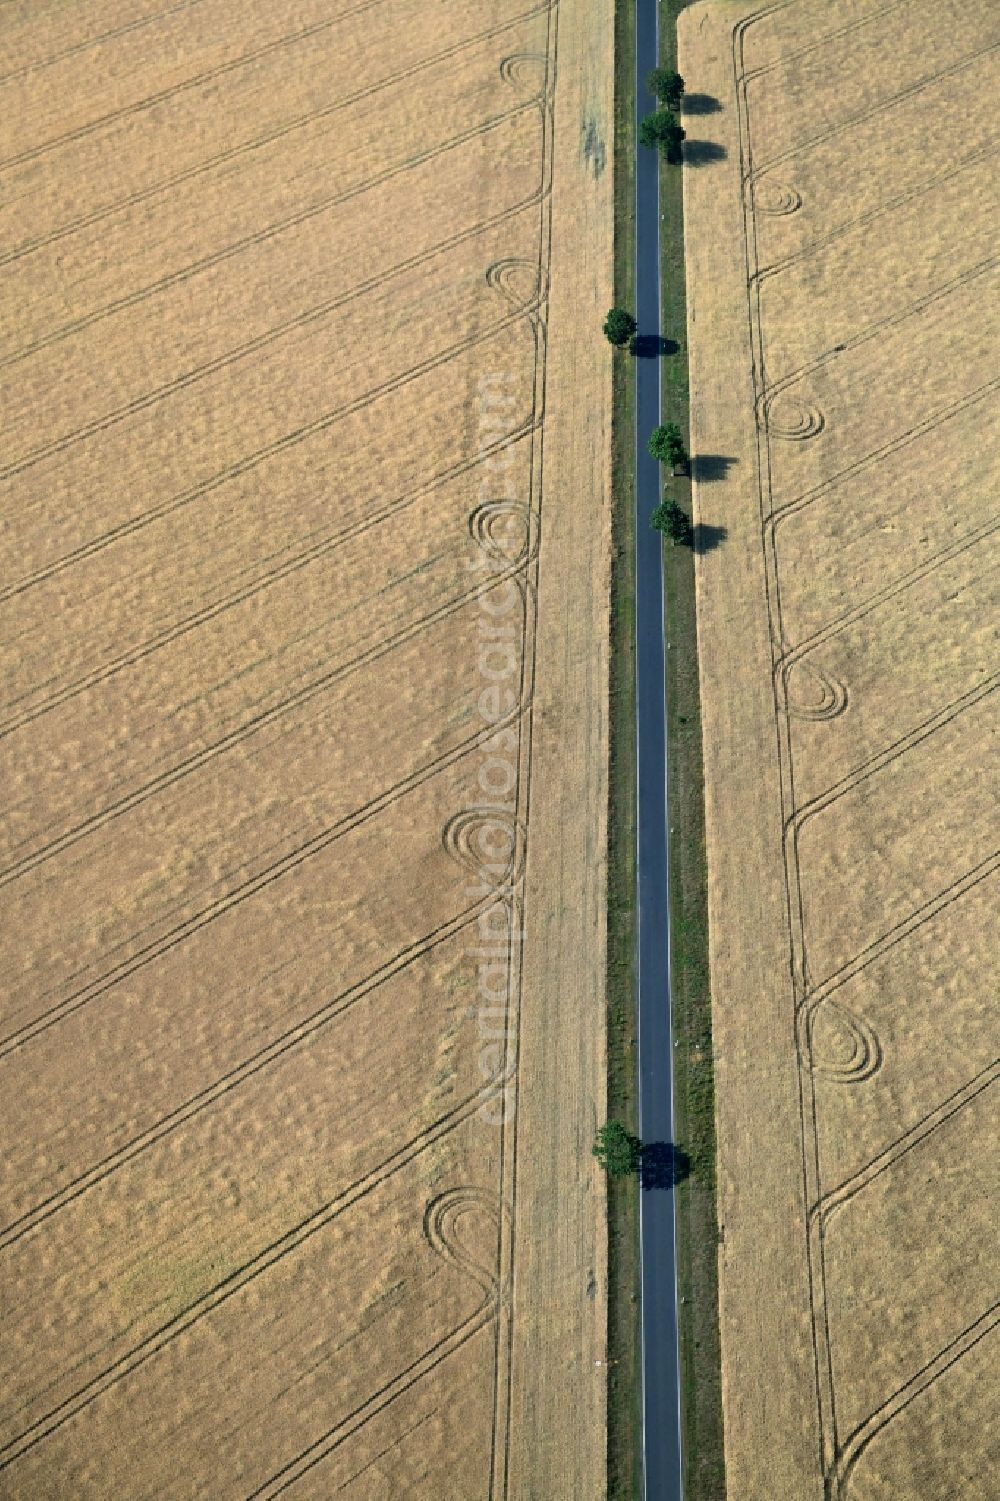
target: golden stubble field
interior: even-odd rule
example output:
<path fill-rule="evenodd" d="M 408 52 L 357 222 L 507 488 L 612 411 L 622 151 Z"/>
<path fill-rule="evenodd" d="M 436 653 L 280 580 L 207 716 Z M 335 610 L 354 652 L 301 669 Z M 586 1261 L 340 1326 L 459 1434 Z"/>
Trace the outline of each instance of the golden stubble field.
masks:
<path fill-rule="evenodd" d="M 720 1269 L 729 1493 L 740 1501 L 876 1501 L 993 1495 L 1000 1461 L 996 1405 L 997 1323 L 997 696 L 1000 607 L 998 384 L 1000 183 L 994 113 L 1000 27 L 997 7 L 955 0 L 886 4 L 801 0 L 756 8 L 700 3 L 681 17 L 681 69 L 693 94 L 685 184 L 696 512 L 716 544 L 698 558 L 720 1188 Z"/>
<path fill-rule="evenodd" d="M 2 646 L 0 882 L 0 1088 L 4 1133 L 0 1227 L 0 1497 L 9 1498 L 533 1497 L 599 1495 L 604 1481 L 604 1264 L 602 1191 L 588 1147 L 603 1109 L 604 848 L 610 357 L 598 329 L 611 292 L 611 7 L 511 0 L 188 0 L 184 3 L 37 0 L 0 15 Z"/>

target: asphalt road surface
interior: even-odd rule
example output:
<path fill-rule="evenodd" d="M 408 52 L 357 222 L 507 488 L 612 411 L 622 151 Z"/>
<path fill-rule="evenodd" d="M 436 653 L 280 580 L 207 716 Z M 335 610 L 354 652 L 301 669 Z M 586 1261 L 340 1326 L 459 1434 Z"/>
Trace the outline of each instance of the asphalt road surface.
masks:
<path fill-rule="evenodd" d="M 649 524 L 649 515 L 661 498 L 660 466 L 647 454 L 647 437 L 660 421 L 660 354 L 636 357 L 636 536 L 638 1020 L 640 1131 L 644 1144 L 673 1142 L 667 821 L 666 704 L 661 536 Z M 679 1501 L 682 1495 L 674 1189 L 668 1185 L 642 1187 L 640 1198 L 644 1501 Z M 638 147 L 636 182 L 636 316 L 639 334 L 654 350 L 660 331 L 660 219 L 657 152 Z M 655 0 L 638 0 L 636 20 L 636 123 L 657 105 L 646 89 L 645 77 L 658 62 L 657 9 Z"/>

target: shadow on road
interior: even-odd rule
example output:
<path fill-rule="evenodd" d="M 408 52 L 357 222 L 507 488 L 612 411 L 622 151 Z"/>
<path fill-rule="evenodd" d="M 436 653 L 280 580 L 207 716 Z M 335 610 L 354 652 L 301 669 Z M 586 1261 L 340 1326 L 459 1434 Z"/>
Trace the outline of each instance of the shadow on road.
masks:
<path fill-rule="evenodd" d="M 632 337 L 630 345 L 630 352 L 634 357 L 651 359 L 678 353 L 679 345 L 676 341 L 664 338 L 658 335 L 638 334 Z"/>
<path fill-rule="evenodd" d="M 688 1177 L 691 1171 L 690 1157 L 684 1150 L 669 1142 L 662 1141 L 643 1144 L 641 1151 L 640 1181 L 643 1191 L 671 1189 Z"/>

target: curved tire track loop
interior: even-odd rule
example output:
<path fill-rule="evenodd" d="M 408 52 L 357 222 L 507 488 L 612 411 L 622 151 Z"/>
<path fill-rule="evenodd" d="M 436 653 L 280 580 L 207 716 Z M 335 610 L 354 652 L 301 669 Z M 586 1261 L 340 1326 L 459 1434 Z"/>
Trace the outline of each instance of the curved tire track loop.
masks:
<path fill-rule="evenodd" d="M 945 705 L 905 734 L 853 769 L 824 791 L 803 803 L 785 820 L 783 838 L 787 867 L 797 875 L 800 869 L 800 843 L 802 831 L 806 824 L 865 781 L 879 774 L 899 760 L 907 753 L 995 692 L 1000 685 L 1000 672 L 995 672 Z M 826 997 L 826 979 L 818 985 L 811 979 L 805 942 L 800 941 L 798 974 L 803 994 L 798 1007 L 812 1013 L 816 1004 L 812 998 L 821 991 Z"/>
<path fill-rule="evenodd" d="M 413 1363 L 254 1490 L 246 1495 L 245 1501 L 271 1501 L 293 1487 L 363 1425 L 421 1379 L 496 1317 L 502 1295 L 496 1268 L 483 1263 L 463 1245 L 459 1232 L 461 1218 L 471 1213 L 490 1216 L 497 1225 L 498 1237 L 501 1212 L 496 1194 L 471 1186 L 464 1186 L 444 1192 L 428 1204 L 424 1216 L 424 1238 L 435 1253 L 450 1266 L 477 1283 L 484 1295 L 478 1307 L 446 1336 L 436 1342 Z"/>
<path fill-rule="evenodd" d="M 41 71 L 60 62 L 126 34 L 144 28 L 172 15 L 192 9 L 201 4 L 204 0 L 181 0 L 181 2 L 161 11 L 137 19 L 131 22 L 90 37 L 36 62 L 26 65 L 0 76 L 0 86 Z"/>
<path fill-rule="evenodd" d="M 786 7 L 788 0 L 780 0 L 746 17 L 732 29 L 733 72 L 741 166 L 752 383 L 755 393 L 758 457 L 757 471 L 764 551 L 766 600 L 772 644 L 775 721 L 778 734 L 778 763 L 784 824 L 791 973 L 797 1028 L 810 1025 L 805 996 L 813 1009 L 831 992 L 998 867 L 1000 856 L 989 857 L 869 946 L 811 992 L 805 961 L 803 917 L 797 867 L 790 869 L 788 859 L 795 855 L 795 836 L 786 837 L 795 824 L 795 797 L 790 754 L 790 723 L 783 695 L 782 655 L 788 647 L 781 621 L 780 582 L 775 536 L 776 522 L 831 488 L 839 476 L 777 510 L 771 494 L 769 444 L 763 420 L 765 397 L 789 384 L 788 380 L 767 387 L 763 354 L 759 266 L 751 188 L 763 172 L 851 124 L 886 109 L 940 77 L 951 75 L 996 48 L 986 49 L 930 76 L 873 108 L 755 167 L 752 150 L 747 86 L 750 76 L 743 63 L 746 33 L 753 24 Z M 885 1419 L 869 1418 L 844 1446 L 839 1442 L 822 1239 L 806 1226 L 820 1463 L 828 1501 L 839 1501 L 844 1492 L 838 1475 L 856 1462 L 847 1452 L 851 1445 L 856 1457 L 868 1428 L 884 1425 L 894 1414 L 893 1399 L 884 1407 Z M 810 1211 L 821 1199 L 815 1078 L 805 1065 L 799 1072 L 803 1184 L 805 1201 Z M 955 404 L 952 411 L 977 399 L 998 383 L 993 381 Z M 871 15 L 837 30 L 841 36 L 875 18 Z M 880 454 L 914 437 L 916 429 L 880 449 Z M 754 72 L 756 77 L 790 60 L 786 57 Z M 869 455 L 843 472 L 859 469 L 877 455 Z M 925 430 L 941 419 L 940 414 L 920 427 Z M 812 46 L 823 46 L 830 37 L 821 37 Z M 860 1060 L 864 1050 L 863 1038 L 857 1052 Z M 898 8 L 894 3 L 880 13 Z"/>
<path fill-rule="evenodd" d="M 172 515 L 231 480 L 250 472 L 266 460 L 334 426 L 337 422 L 485 342 L 527 315 L 530 321 L 537 310 L 536 306 L 515 307 L 508 313 L 390 379 L 371 388 L 234 462 L 212 476 L 106 531 L 0 592 L 0 603 L 21 594 L 109 546 L 124 536 L 130 536 L 168 515 Z"/>
<path fill-rule="evenodd" d="M 513 29 L 549 9 L 548 0 L 502 23 L 479 32 L 352 94 L 286 121 L 259 135 L 207 158 L 193 166 L 66 222 L 54 229 L 21 243 L 0 257 L 0 267 L 4 267 L 84 229 L 177 187 L 219 167 L 259 150 L 318 121 L 328 119 L 362 101 L 432 68 L 464 51 Z M 501 76 L 508 82 L 521 87 L 524 75 L 505 69 L 501 62 Z M 505 63 L 531 54 L 513 54 Z"/>
<path fill-rule="evenodd" d="M 329 1225 L 495 1097 L 497 1088 L 492 1082 L 475 1091 L 337 1195 L 263 1249 L 177 1315 L 162 1324 L 119 1359 L 112 1362 L 0 1450 L 0 1472 L 6 1470 L 118 1382 L 129 1376 L 190 1328 Z M 482 1322 L 493 1315 L 496 1305 L 487 1302 Z"/>
<path fill-rule="evenodd" d="M 963 534 L 948 545 L 897 577 L 892 583 L 875 592 L 858 605 L 827 622 L 811 635 L 800 640 L 794 648 L 784 651 L 775 664 L 774 673 L 776 683 L 787 682 L 790 672 L 813 651 L 835 637 L 894 597 L 903 593 L 925 577 L 991 536 L 1000 529 L 1000 519 L 994 519 Z M 777 689 L 791 702 L 792 696 L 785 685 Z"/>
<path fill-rule="evenodd" d="M 471 922 L 500 898 L 507 909 L 511 932 L 518 930 L 519 898 L 515 889 L 523 874 L 526 834 L 523 824 L 498 809 L 466 809 L 447 822 L 441 836 L 444 850 L 486 885 L 483 897 L 448 922 L 399 952 L 395 957 L 207 1086 L 116 1151 L 0 1229 L 1 1251 L 224 1095 L 317 1032 L 374 989 Z M 490 727 L 487 738 L 523 717 L 521 704 L 510 715 Z M 518 580 L 522 595 L 522 625 L 527 630 L 528 591 L 525 579 Z M 496 851 L 496 829 L 507 829 L 507 859 Z M 511 574 L 510 569 L 490 584 L 503 583 Z"/>
<path fill-rule="evenodd" d="M 375 817 L 409 791 L 420 786 L 473 750 L 492 741 L 500 729 L 517 724 L 530 706 L 522 701 L 507 715 L 466 738 L 342 818 L 324 828 L 256 874 L 227 891 L 68 996 L 0 1040 L 0 1061 L 67 1017 L 96 1000 L 120 982 L 151 963 L 213 921 L 301 865 L 347 833 Z"/>
<path fill-rule="evenodd" d="M 215 251 L 52 331 L 0 360 L 0 369 L 10 368 L 27 358 L 123 310 L 140 304 L 153 295 L 179 284 L 238 255 L 247 249 L 262 244 L 384 184 L 416 167 L 437 159 L 456 147 L 482 136 L 534 108 L 545 108 L 548 101 L 536 97 L 529 99 L 462 132 L 397 163 L 341 192 L 333 194 L 232 242 Z"/>
<path fill-rule="evenodd" d="M 190 754 L 140 785 L 29 852 L 0 872 L 0 890 L 159 793 L 183 780 L 272 724 L 278 722 L 349 676 L 388 655 L 471 603 L 482 590 L 476 586 L 448 599 L 437 608 L 331 670 L 309 680 L 284 698 L 239 724 L 210 744 Z M 493 575 L 492 581 L 498 585 L 517 578 L 520 565 L 515 562 Z"/>
<path fill-rule="evenodd" d="M 919 199 L 944 182 L 950 182 L 964 171 L 996 156 L 1000 138 L 993 137 L 986 143 L 961 156 L 940 172 L 926 175 L 912 188 L 883 199 L 874 207 L 846 221 L 803 245 L 796 251 L 756 271 L 751 279 L 751 286 L 761 283 L 808 259 L 814 254 L 843 238 L 855 229 L 865 228 L 899 208 Z M 762 203 L 761 185 L 752 188 L 751 212 L 778 217 L 796 212 L 802 205 L 802 196 L 792 184 L 774 182 L 770 196 Z M 768 186 L 766 177 L 762 186 Z"/>

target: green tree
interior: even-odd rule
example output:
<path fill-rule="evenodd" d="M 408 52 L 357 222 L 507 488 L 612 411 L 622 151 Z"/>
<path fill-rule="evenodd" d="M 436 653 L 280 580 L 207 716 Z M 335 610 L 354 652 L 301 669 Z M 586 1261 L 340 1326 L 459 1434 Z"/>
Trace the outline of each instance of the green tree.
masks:
<path fill-rule="evenodd" d="M 637 326 L 636 321 L 632 314 L 623 308 L 611 307 L 603 325 L 603 331 L 610 343 L 616 347 L 623 347 L 628 344 L 635 333 Z"/>
<path fill-rule="evenodd" d="M 691 520 L 675 500 L 665 499 L 651 514 L 650 524 L 668 537 L 673 543 L 690 543 L 692 534 Z"/>
<path fill-rule="evenodd" d="M 648 451 L 657 461 L 675 467 L 685 462 L 687 457 L 685 446 L 679 426 L 672 422 L 656 427 L 648 440 Z"/>
<path fill-rule="evenodd" d="M 647 75 L 647 89 L 658 99 L 661 104 L 674 111 L 679 111 L 685 87 L 683 77 L 675 71 L 657 67 Z"/>
<path fill-rule="evenodd" d="M 674 113 L 666 109 L 660 109 L 645 117 L 640 123 L 639 137 L 641 145 L 651 148 L 658 148 L 669 162 L 680 161 L 681 143 L 687 134 L 678 123 Z"/>
<path fill-rule="evenodd" d="M 612 1120 L 599 1128 L 592 1152 L 612 1178 L 617 1178 L 637 1174 L 640 1168 L 642 1147 L 640 1139 L 628 1131 L 620 1121 Z"/>

